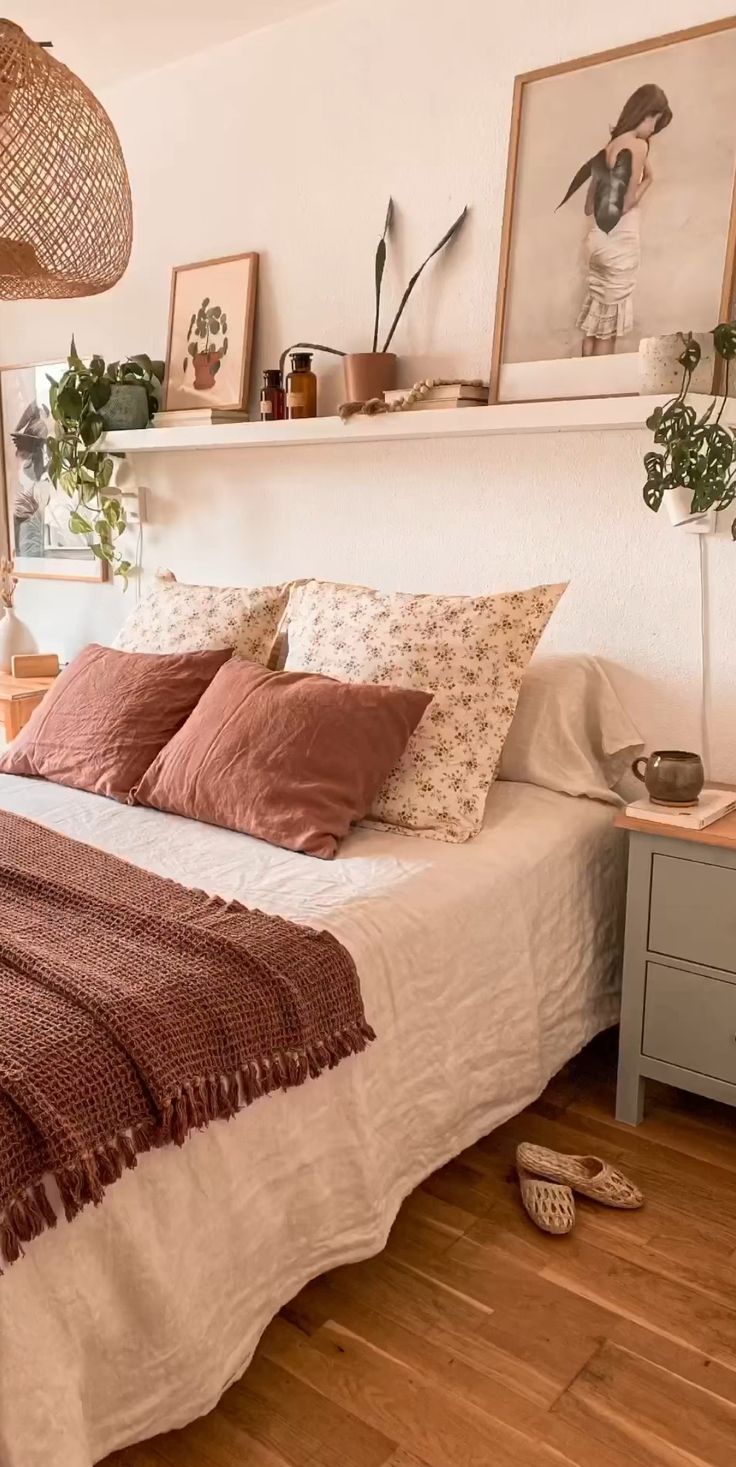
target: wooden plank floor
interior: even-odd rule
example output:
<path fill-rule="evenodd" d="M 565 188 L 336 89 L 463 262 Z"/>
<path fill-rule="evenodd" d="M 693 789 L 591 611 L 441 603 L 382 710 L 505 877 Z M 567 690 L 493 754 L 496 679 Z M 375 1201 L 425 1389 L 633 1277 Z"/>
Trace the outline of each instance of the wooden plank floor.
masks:
<path fill-rule="evenodd" d="M 736 1112 L 653 1085 L 646 1122 L 635 1131 L 612 1120 L 612 1046 L 609 1038 L 594 1045 L 552 1084 L 539 1102 L 436 1174 L 406 1201 L 382 1256 L 336 1271 L 306 1288 L 267 1329 L 251 1367 L 206 1419 L 108 1459 L 108 1467 L 444 1467 L 735 1467 L 736 1453 Z M 644 1187 L 648 1203 L 639 1213 L 619 1213 L 581 1201 L 574 1235 L 552 1240 L 537 1232 L 520 1207 L 512 1169 L 515 1144 L 523 1138 L 575 1152 L 593 1151 L 619 1164 Z"/>

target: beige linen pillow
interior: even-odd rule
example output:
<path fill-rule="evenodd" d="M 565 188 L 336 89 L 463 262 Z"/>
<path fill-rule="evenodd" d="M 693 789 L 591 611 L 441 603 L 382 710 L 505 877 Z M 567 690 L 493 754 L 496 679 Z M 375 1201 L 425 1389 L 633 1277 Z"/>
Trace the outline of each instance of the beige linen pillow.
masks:
<path fill-rule="evenodd" d="M 112 645 L 117 649 L 130 652 L 169 653 L 231 647 L 236 655 L 265 665 L 268 661 L 288 598 L 289 585 L 248 588 L 238 587 L 217 587 L 179 583 L 170 573 L 159 577 L 153 590 L 131 612 Z"/>
<path fill-rule="evenodd" d="M 292 589 L 287 610 L 288 650 L 286 668 L 321 673 L 347 681 L 374 682 L 433 692 L 434 700 L 373 803 L 368 823 L 399 832 L 459 843 L 480 831 L 487 797 L 515 709 L 523 672 L 565 587 L 561 584 L 485 597 L 462 597 L 384 593 L 359 587 L 311 581 Z"/>
<path fill-rule="evenodd" d="M 642 737 L 620 701 L 601 663 L 590 655 L 535 658 L 524 675 L 518 704 L 503 750 L 497 777 L 503 780 L 530 783 L 574 796 L 584 796 L 619 805 L 624 801 L 614 790 L 644 746 Z"/>

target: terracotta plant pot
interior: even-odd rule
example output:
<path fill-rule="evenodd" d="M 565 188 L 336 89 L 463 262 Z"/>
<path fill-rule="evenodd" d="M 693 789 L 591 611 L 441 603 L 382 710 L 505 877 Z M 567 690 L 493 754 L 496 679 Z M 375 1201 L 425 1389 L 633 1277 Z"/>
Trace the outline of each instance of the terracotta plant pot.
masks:
<path fill-rule="evenodd" d="M 194 390 L 208 390 L 215 386 L 215 378 L 220 366 L 221 359 L 223 354 L 222 349 L 213 349 L 207 352 L 198 353 L 193 357 L 194 377 Z"/>
<path fill-rule="evenodd" d="M 344 365 L 346 396 L 348 401 L 365 402 L 373 398 L 382 398 L 384 391 L 395 388 L 397 372 L 397 355 L 390 352 L 348 353 L 344 358 Z"/>

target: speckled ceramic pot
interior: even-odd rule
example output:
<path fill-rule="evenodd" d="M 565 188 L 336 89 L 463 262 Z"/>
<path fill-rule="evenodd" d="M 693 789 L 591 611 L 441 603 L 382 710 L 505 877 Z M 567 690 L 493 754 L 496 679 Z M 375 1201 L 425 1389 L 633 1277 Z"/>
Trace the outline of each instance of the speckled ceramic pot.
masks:
<path fill-rule="evenodd" d="M 657 337 L 641 338 L 639 345 L 639 390 L 642 395 L 670 393 L 677 394 L 682 383 L 683 370 L 677 359 L 682 354 L 685 342 L 683 333 L 678 332 Z M 716 356 L 712 335 L 708 333 L 693 333 L 693 339 L 701 347 L 701 359 L 692 377 L 690 391 L 709 395 L 713 390 Z"/>
<path fill-rule="evenodd" d="M 147 427 L 149 420 L 148 399 L 145 387 L 137 383 L 117 383 L 112 385 L 110 397 L 106 405 L 99 410 L 107 431 L 140 429 Z"/>

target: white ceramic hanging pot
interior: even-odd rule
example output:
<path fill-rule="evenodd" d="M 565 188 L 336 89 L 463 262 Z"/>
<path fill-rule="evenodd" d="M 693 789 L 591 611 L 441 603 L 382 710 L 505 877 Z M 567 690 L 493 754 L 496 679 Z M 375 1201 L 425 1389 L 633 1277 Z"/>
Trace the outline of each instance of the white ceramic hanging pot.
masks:
<path fill-rule="evenodd" d="M 701 521 L 706 517 L 706 512 L 693 514 L 691 510 L 692 498 L 692 490 L 683 486 L 678 486 L 664 492 L 663 500 L 669 519 L 673 526 L 678 526 Z"/>
<path fill-rule="evenodd" d="M 36 644 L 28 628 L 17 616 L 13 607 L 4 608 L 3 614 L 0 620 L 0 673 L 11 673 L 11 664 L 13 656 L 36 651 Z"/>

